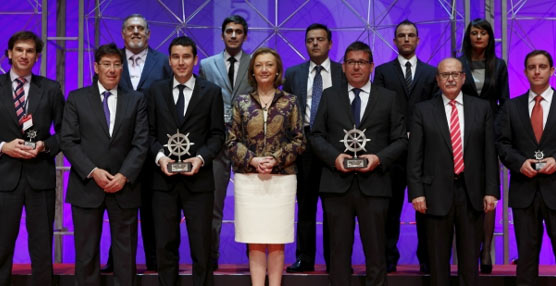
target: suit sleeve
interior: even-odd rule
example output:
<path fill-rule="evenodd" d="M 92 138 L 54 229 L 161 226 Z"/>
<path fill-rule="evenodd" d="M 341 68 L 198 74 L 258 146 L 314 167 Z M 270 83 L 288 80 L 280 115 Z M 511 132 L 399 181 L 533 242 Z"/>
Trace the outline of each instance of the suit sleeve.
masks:
<path fill-rule="evenodd" d="M 289 131 L 288 137 L 292 139 L 280 149 L 273 153 L 273 157 L 277 160 L 277 165 L 283 168 L 288 166 L 292 164 L 296 161 L 297 156 L 302 153 L 305 149 L 305 137 L 303 133 L 303 125 L 297 104 L 297 100 L 294 96 L 292 107 L 290 114 L 290 126 L 288 126 Z"/>
<path fill-rule="evenodd" d="M 90 159 L 82 149 L 80 142 L 81 142 L 80 126 L 79 121 L 79 114 L 76 99 L 76 97 L 85 95 L 73 93 L 69 94 L 65 107 L 61 132 L 61 147 L 66 157 L 71 164 L 73 169 L 79 176 L 83 180 L 85 180 L 89 174 L 96 166 Z"/>
<path fill-rule="evenodd" d="M 409 138 L 407 164 L 408 198 L 409 203 L 415 198 L 425 195 L 422 181 L 424 160 L 424 139 L 423 112 L 421 106 L 416 106 L 411 123 L 411 134 Z"/>
<path fill-rule="evenodd" d="M 393 92 L 390 92 L 393 94 L 389 97 L 393 98 L 390 109 L 390 127 L 389 138 L 390 144 L 376 154 L 379 157 L 382 168 L 387 169 L 392 165 L 402 153 L 406 150 L 408 141 L 406 130 L 405 121 L 405 117 L 399 110 L 398 97 L 400 96 Z"/>
<path fill-rule="evenodd" d="M 501 161 L 508 168 L 513 172 L 520 173 L 520 169 L 527 158 L 524 156 L 517 150 L 513 146 L 512 141 L 515 134 L 512 134 L 512 126 L 511 117 L 512 105 L 510 100 L 501 109 L 497 117 L 495 130 L 496 132 L 496 148 Z"/>
<path fill-rule="evenodd" d="M 212 100 L 212 104 L 210 104 L 210 122 L 208 126 L 209 130 L 207 133 L 207 138 L 204 145 L 198 149 L 197 154 L 202 156 L 205 163 L 206 164 L 212 161 L 218 154 L 222 148 L 225 138 L 224 116 L 223 113 L 224 108 L 221 89 L 216 86 L 210 90 Z"/>
<path fill-rule="evenodd" d="M 500 198 L 499 177 L 499 169 L 495 146 L 494 139 L 494 129 L 493 124 L 494 120 L 490 105 L 485 106 L 486 115 L 485 124 L 485 128 L 484 143 L 485 149 L 483 153 L 485 157 L 484 159 L 485 165 L 485 194 L 488 195 L 495 196 L 496 198 Z"/>
<path fill-rule="evenodd" d="M 61 90 L 60 84 L 57 81 L 54 85 L 54 87 L 49 90 L 49 93 L 52 93 L 52 108 L 51 108 L 53 123 L 55 134 L 54 134 L 43 140 L 47 145 L 50 152 L 50 156 L 56 156 L 60 151 L 60 146 L 61 138 L 60 134 L 61 132 L 64 107 L 65 100 Z"/>
<path fill-rule="evenodd" d="M 285 73 L 285 76 L 282 88 L 283 90 L 284 91 L 288 93 L 293 94 L 293 89 L 292 85 L 293 81 L 293 75 L 292 69 L 287 69 Z"/>
<path fill-rule="evenodd" d="M 314 153 L 330 168 L 335 169 L 335 159 L 342 153 L 327 141 L 329 135 L 327 123 L 328 121 L 328 111 L 330 103 L 330 97 L 335 95 L 331 93 L 331 89 L 326 89 L 323 93 L 321 98 L 311 133 L 311 145 L 314 149 Z"/>
<path fill-rule="evenodd" d="M 123 162 L 119 172 L 125 176 L 130 182 L 134 182 L 139 175 L 143 166 L 146 156 L 148 148 L 148 126 L 146 102 L 144 96 L 139 94 L 130 96 L 139 96 L 137 106 L 134 128 L 133 137 L 131 140 L 131 148 Z"/>

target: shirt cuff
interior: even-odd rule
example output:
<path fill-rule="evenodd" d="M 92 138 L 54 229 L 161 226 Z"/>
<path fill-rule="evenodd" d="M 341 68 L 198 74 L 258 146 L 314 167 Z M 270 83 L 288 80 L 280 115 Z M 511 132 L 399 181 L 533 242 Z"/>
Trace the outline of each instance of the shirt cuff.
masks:
<path fill-rule="evenodd" d="M 3 154 L 2 149 L 4 145 L 6 142 L 2 141 L 1 143 L 0 141 L 0 156 L 4 155 Z"/>
<path fill-rule="evenodd" d="M 200 159 L 202 162 L 201 168 L 202 167 L 205 165 L 205 162 L 202 156 L 200 155 L 195 156 Z"/>
<path fill-rule="evenodd" d="M 155 158 L 155 162 L 156 166 L 160 167 L 159 160 L 163 157 L 165 157 L 165 155 L 163 151 L 162 150 L 158 152 Z"/>
<path fill-rule="evenodd" d="M 98 167 L 94 167 L 89 173 L 87 176 L 87 178 L 91 178 L 93 173 L 97 168 Z"/>

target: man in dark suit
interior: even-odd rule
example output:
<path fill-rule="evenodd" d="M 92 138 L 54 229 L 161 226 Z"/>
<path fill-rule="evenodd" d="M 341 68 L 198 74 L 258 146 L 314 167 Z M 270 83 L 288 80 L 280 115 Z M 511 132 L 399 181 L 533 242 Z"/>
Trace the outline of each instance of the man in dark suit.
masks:
<path fill-rule="evenodd" d="M 149 116 L 149 130 L 150 152 L 156 156 L 155 161 L 159 169 L 154 171 L 153 182 L 153 209 L 155 224 L 159 281 L 161 285 L 174 285 L 178 282 L 180 233 L 179 228 L 182 210 L 185 216 L 193 265 L 193 286 L 213 286 L 213 271 L 209 261 L 211 246 L 210 236 L 214 195 L 214 183 L 212 162 L 221 150 L 225 137 L 225 132 L 221 88 L 203 79 L 193 76 L 193 68 L 197 63 L 197 52 L 195 43 L 188 37 L 183 36 L 174 39 L 169 45 L 170 65 L 174 73 L 173 77 L 153 84 L 147 93 Z M 176 157 L 165 150 L 171 143 L 168 136 L 176 134 L 176 130 L 186 135 L 191 144 L 188 153 L 181 156 L 192 166 L 190 170 L 179 173 L 170 172 L 169 163 L 175 162 Z"/>
<path fill-rule="evenodd" d="M 450 256 L 453 233 L 455 228 L 458 257 L 458 267 L 459 285 L 478 285 L 478 259 L 483 213 L 494 210 L 499 193 L 498 174 L 498 166 L 494 144 L 493 115 L 488 102 L 462 93 L 461 88 L 465 79 L 461 62 L 454 58 L 446 58 L 439 63 L 436 79 L 443 95 L 416 105 L 413 115 L 408 151 L 408 173 L 409 199 L 417 211 L 425 215 L 425 222 L 427 233 L 427 244 L 434 247 L 428 247 L 431 272 L 431 285 L 450 285 Z"/>
<path fill-rule="evenodd" d="M 539 255 L 543 238 L 543 220 L 553 245 L 556 239 L 556 195 L 554 191 L 556 187 L 556 165 L 555 161 L 556 151 L 556 105 L 554 101 L 555 93 L 549 82 L 554 73 L 553 59 L 548 52 L 541 50 L 536 50 L 529 53 L 525 59 L 525 74 L 530 84 L 530 91 L 505 103 L 497 119 L 496 130 L 496 145 L 501 161 L 511 171 L 509 195 L 509 203 L 513 211 L 518 254 L 516 285 L 538 285 L 538 269 Z"/>
<path fill-rule="evenodd" d="M 52 254 L 52 244 L 56 182 L 54 157 L 59 151 L 59 132 L 61 127 L 64 99 L 60 86 L 57 82 L 32 74 L 32 69 L 42 51 L 43 43 L 34 33 L 27 31 L 15 33 L 9 40 L 6 54 L 11 65 L 10 72 L 0 76 L 0 131 L 0 201 L 0 285 L 10 285 L 14 249 L 20 225 L 22 209 L 25 205 L 27 231 L 29 236 L 29 250 L 32 266 L 32 285 L 53 285 Z M 34 141 L 36 146 L 29 146 L 23 141 Z M 53 124 L 55 135 L 50 133 Z"/>
<path fill-rule="evenodd" d="M 70 92 L 64 112 L 61 140 L 61 147 L 71 166 L 66 201 L 72 205 L 76 258 L 75 272 L 78 285 L 100 285 L 100 262 L 99 247 L 104 211 L 107 210 L 110 223 L 111 238 L 114 243 L 114 274 L 117 285 L 134 285 L 136 270 L 135 262 L 137 243 L 137 210 L 141 203 L 140 186 L 137 181 L 148 150 L 148 126 L 145 99 L 141 93 L 130 91 L 125 91 L 118 87 L 122 69 L 123 56 L 114 43 L 99 47 L 95 52 L 95 71 L 99 79 L 90 86 Z"/>
<path fill-rule="evenodd" d="M 341 86 L 344 80 L 341 64 L 330 60 L 329 51 L 332 45 L 332 34 L 328 27 L 322 24 L 315 23 L 306 28 L 305 40 L 306 48 L 311 60 L 286 69 L 284 91 L 295 94 L 297 98 L 304 123 L 305 134 L 309 136 L 323 90 L 332 86 Z M 286 272 L 293 272 L 314 271 L 316 248 L 316 217 L 319 187 L 322 164 L 308 143 L 306 151 L 297 158 L 298 173 L 297 178 L 297 200 L 298 206 L 296 260 L 292 265 L 287 267 Z M 328 225 L 324 216 L 323 221 L 323 243 L 324 257 L 328 271 L 330 253 L 329 252 L 329 240 Z"/>
<path fill-rule="evenodd" d="M 410 122 L 415 104 L 433 97 L 438 90 L 435 78 L 436 68 L 423 62 L 417 58 L 415 51 L 419 42 L 418 30 L 415 24 L 407 19 L 397 24 L 393 41 L 399 52 L 398 58 L 376 67 L 374 78 L 374 83 L 396 92 L 400 100 L 399 105 L 400 110 L 406 117 L 406 125 L 410 134 Z M 397 246 L 400 233 L 400 218 L 404 201 L 405 190 L 407 185 L 406 170 L 407 153 L 405 151 L 391 168 L 392 184 L 392 196 L 389 206 L 386 227 L 386 259 L 388 272 L 395 272 L 400 255 Z M 422 214 L 416 211 L 417 233 L 418 237 L 417 254 L 421 272 L 428 273 L 429 269 L 428 265 L 424 219 Z"/>
<path fill-rule="evenodd" d="M 225 45 L 224 51 L 208 58 L 201 60 L 199 71 L 199 76 L 217 85 L 221 88 L 224 105 L 224 118 L 226 126 L 231 125 L 232 101 L 237 95 L 246 94 L 252 89 L 248 82 L 247 72 L 250 60 L 250 55 L 243 50 L 242 46 L 247 38 L 248 26 L 244 18 L 238 15 L 232 15 L 224 20 L 222 24 L 222 38 Z M 222 149 L 221 151 L 213 161 L 213 168 L 215 183 L 215 188 L 212 227 L 211 266 L 215 271 L 218 267 L 220 236 L 222 226 L 223 212 L 227 189 L 230 178 L 231 161 Z"/>
<path fill-rule="evenodd" d="M 384 231 L 389 198 L 391 194 L 391 182 L 389 170 L 392 165 L 407 147 L 407 137 L 403 115 L 397 110 L 395 93 L 373 84 L 368 80 L 373 68 L 372 54 L 368 45 L 361 42 L 354 42 L 345 50 L 343 70 L 347 79 L 347 85 L 335 86 L 324 90 L 312 130 L 311 141 L 314 151 L 323 163 L 320 185 L 320 191 L 330 230 L 330 281 L 332 286 L 350 285 L 351 277 L 351 261 L 355 220 L 357 218 L 366 259 L 366 285 L 387 285 L 385 256 L 376 254 L 384 253 L 385 237 Z M 367 166 L 348 170 L 344 165 L 344 160 L 353 157 L 353 152 L 347 153 L 344 143 L 346 132 L 355 128 L 361 131 L 368 140 L 364 150 L 360 150 L 356 155 L 367 160 Z"/>
<path fill-rule="evenodd" d="M 153 82 L 166 78 L 171 77 L 171 70 L 168 64 L 168 57 L 164 54 L 157 51 L 148 46 L 148 42 L 150 38 L 150 31 L 148 23 L 142 14 L 132 14 L 125 18 L 123 23 L 121 32 L 125 47 L 122 51 L 125 57 L 123 64 L 123 69 L 119 87 L 126 91 L 136 91 L 143 92 L 147 90 Z M 147 158 L 141 174 L 141 194 L 142 204 L 140 208 L 140 218 L 141 232 L 147 270 L 156 271 L 156 249 L 153 220 L 152 215 L 152 190 L 150 189 L 153 166 L 151 158 Z M 108 259 L 106 265 L 101 270 L 101 272 L 113 272 L 113 255 L 110 247 Z"/>

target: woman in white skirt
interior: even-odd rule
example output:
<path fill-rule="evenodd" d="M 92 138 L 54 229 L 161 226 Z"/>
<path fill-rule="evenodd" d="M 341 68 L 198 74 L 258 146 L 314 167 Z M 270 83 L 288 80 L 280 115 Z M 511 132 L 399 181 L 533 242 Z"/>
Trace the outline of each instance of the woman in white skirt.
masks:
<path fill-rule="evenodd" d="M 235 176 L 234 186 L 235 206 L 235 238 L 237 242 L 247 243 L 249 251 L 249 266 L 253 286 L 264 286 L 267 269 L 270 286 L 280 286 L 284 264 L 284 244 L 294 242 L 294 212 L 296 193 L 296 158 L 304 149 L 303 128 L 295 96 L 277 89 L 281 85 L 283 69 L 281 58 L 273 49 L 261 48 L 253 53 L 249 66 L 248 79 L 253 89 L 251 93 L 235 97 L 233 104 L 233 117 L 227 140 L 228 154 L 231 159 Z"/>

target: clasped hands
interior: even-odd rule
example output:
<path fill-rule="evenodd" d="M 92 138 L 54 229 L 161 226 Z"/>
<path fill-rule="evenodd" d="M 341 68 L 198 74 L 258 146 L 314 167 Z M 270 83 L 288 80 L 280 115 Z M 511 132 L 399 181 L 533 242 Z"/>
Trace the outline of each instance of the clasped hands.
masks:
<path fill-rule="evenodd" d="M 124 187 L 126 182 L 127 182 L 127 178 L 123 174 L 119 173 L 115 175 L 111 174 L 105 170 L 100 168 L 95 168 L 91 175 L 91 176 L 99 187 L 100 187 L 107 193 L 115 193 L 119 191 Z"/>
<path fill-rule="evenodd" d="M 351 155 L 343 153 L 339 154 L 335 161 L 335 168 L 341 172 L 347 173 L 348 172 L 367 172 L 372 171 L 379 165 L 380 161 L 378 157 L 374 154 L 364 154 L 357 157 L 359 158 L 365 158 L 369 161 L 368 162 L 367 166 L 363 168 L 354 168 L 346 169 L 344 166 L 344 160 L 353 158 Z"/>
<path fill-rule="evenodd" d="M 256 168 L 257 172 L 261 174 L 269 174 L 272 172 L 273 168 L 277 163 L 276 159 L 274 157 L 270 156 L 265 156 L 267 157 L 255 157 L 250 160 L 250 165 Z"/>
<path fill-rule="evenodd" d="M 15 139 L 9 142 L 5 142 L 2 148 L 1 152 L 13 158 L 30 159 L 35 158 L 38 154 L 44 150 L 45 146 L 43 141 L 37 141 L 35 150 L 32 147 L 24 145 L 24 139 Z"/>

